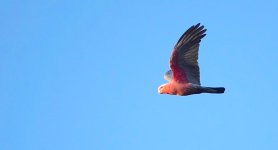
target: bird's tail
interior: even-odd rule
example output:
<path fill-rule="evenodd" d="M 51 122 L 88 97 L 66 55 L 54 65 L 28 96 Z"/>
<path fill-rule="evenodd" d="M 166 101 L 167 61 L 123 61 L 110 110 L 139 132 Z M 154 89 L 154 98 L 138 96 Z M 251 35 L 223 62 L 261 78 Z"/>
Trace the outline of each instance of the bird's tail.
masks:
<path fill-rule="evenodd" d="M 202 89 L 202 93 L 212 93 L 219 94 L 224 93 L 225 89 L 224 87 L 203 87 Z"/>

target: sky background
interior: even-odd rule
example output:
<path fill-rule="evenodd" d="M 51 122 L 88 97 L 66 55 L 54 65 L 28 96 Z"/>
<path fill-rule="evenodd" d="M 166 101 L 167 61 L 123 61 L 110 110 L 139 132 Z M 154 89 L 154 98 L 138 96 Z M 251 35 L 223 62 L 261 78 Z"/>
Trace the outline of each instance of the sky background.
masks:
<path fill-rule="evenodd" d="M 277 94 L 278 22 L 278 0 L 248 0 L 218 1 L 196 0 L 172 1 L 160 0 L 152 1 L 146 0 L 138 1 L 118 0 L 68 1 L 47 0 L 37 1 L 1 0 L 0 6 L 0 150 L 7 150 L 196 150 L 278 150 L 278 98 Z M 202 86 L 223 86 L 227 89 L 224 95 L 205 94 L 183 97 L 157 94 L 157 87 L 166 82 L 163 78 L 165 71 L 169 69 L 169 58 L 173 47 L 183 32 L 191 26 L 200 22 L 208 29 L 207 35 L 202 41 L 199 54 L 199 60 Z"/>

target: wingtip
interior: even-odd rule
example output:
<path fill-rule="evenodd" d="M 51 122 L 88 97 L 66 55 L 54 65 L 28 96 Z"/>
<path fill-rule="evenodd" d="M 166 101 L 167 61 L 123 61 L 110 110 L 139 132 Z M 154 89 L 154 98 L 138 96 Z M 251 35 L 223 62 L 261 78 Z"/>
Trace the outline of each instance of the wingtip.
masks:
<path fill-rule="evenodd" d="M 203 27 L 205 26 L 200 24 L 202 23 L 196 23 L 198 24 L 191 26 L 194 27 L 196 29 L 205 30 L 206 31 L 205 27 Z"/>

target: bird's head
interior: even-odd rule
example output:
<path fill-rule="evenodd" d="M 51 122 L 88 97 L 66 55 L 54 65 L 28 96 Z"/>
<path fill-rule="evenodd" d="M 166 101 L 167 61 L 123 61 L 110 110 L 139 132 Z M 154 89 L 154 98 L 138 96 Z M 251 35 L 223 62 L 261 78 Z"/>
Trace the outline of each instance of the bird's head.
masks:
<path fill-rule="evenodd" d="M 165 93 L 165 88 L 166 84 L 164 84 L 158 87 L 158 93 L 161 94 L 165 94 L 166 92 Z"/>

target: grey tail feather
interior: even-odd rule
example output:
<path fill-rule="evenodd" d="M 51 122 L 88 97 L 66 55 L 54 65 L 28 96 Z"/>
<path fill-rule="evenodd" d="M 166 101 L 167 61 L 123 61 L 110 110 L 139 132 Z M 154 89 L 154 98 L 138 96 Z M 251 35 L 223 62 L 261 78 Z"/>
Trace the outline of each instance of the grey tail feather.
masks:
<path fill-rule="evenodd" d="M 203 87 L 202 89 L 202 93 L 220 93 L 218 94 L 223 93 L 225 92 L 225 88 L 223 87 Z"/>

